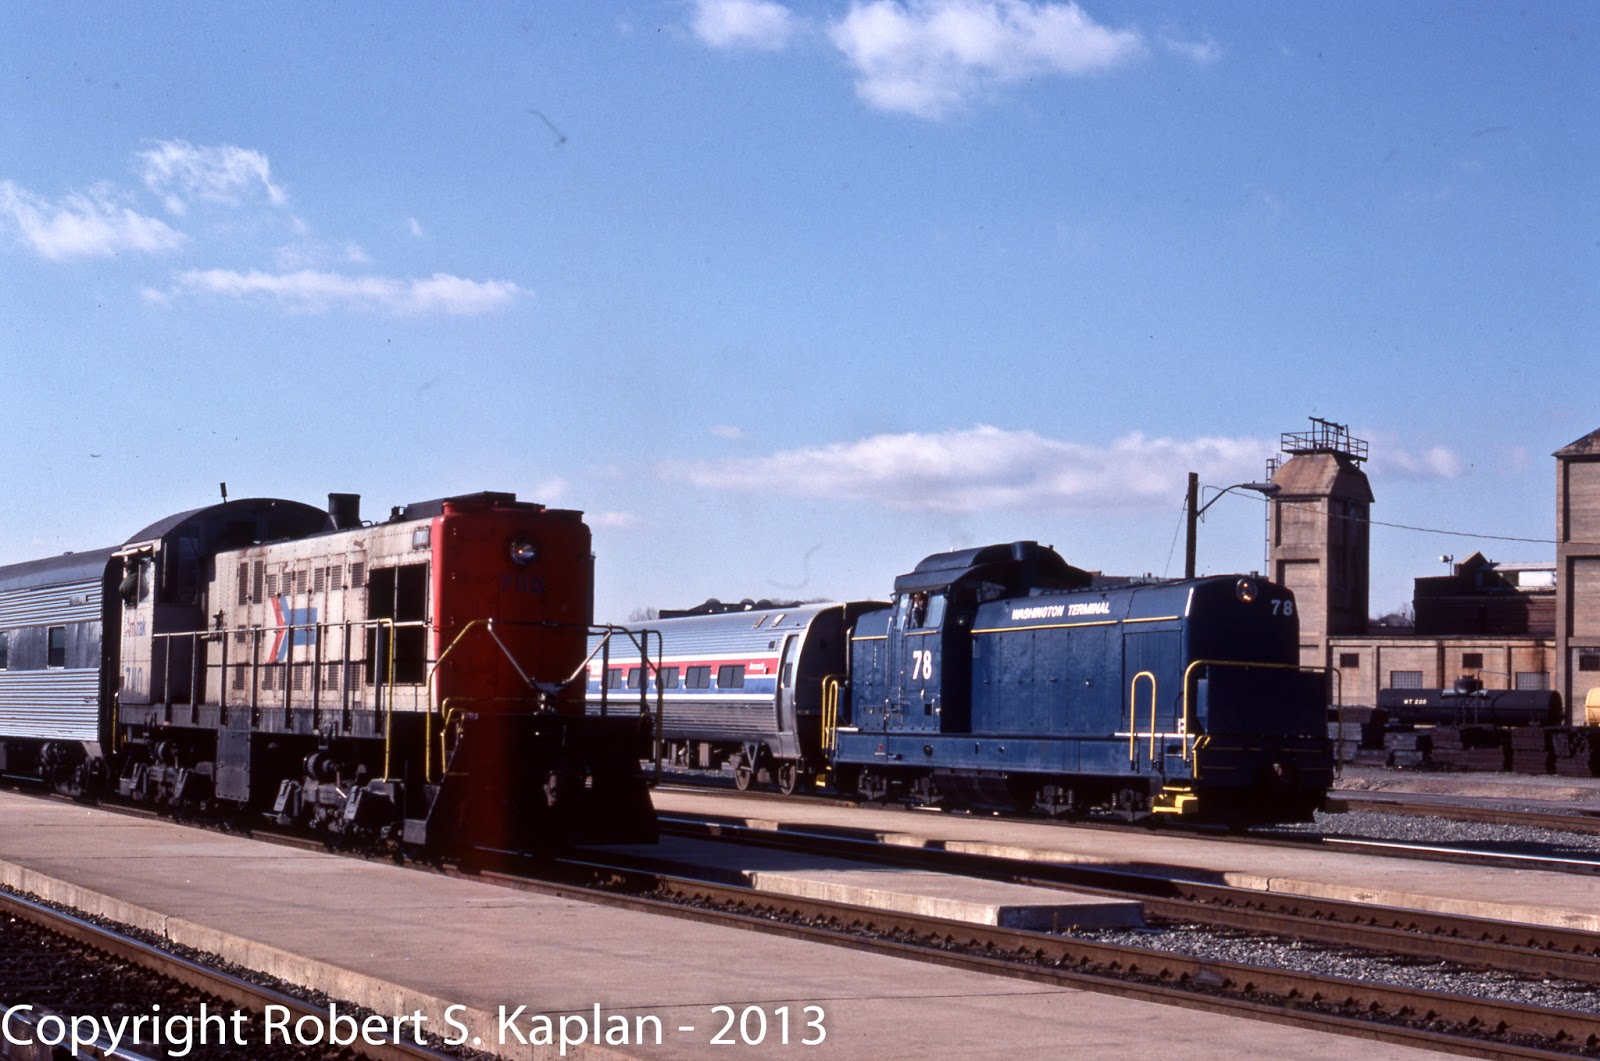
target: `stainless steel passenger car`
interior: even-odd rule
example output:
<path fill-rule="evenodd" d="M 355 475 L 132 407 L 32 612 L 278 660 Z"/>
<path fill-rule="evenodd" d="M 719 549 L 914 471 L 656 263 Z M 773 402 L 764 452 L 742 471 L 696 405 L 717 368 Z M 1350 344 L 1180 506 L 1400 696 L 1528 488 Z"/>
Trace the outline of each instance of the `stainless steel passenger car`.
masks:
<path fill-rule="evenodd" d="M 590 715 L 645 701 L 661 704 L 661 753 L 678 764 L 709 770 L 732 764 L 737 785 L 744 789 L 759 777 L 770 777 L 785 794 L 814 783 L 827 766 L 822 756 L 822 692 L 825 677 L 843 675 L 848 667 L 848 634 L 858 616 L 882 603 L 822 603 L 666 619 L 626 627 L 636 635 L 660 636 L 660 668 L 641 662 L 638 651 L 627 638 L 591 638 L 587 696 Z"/>

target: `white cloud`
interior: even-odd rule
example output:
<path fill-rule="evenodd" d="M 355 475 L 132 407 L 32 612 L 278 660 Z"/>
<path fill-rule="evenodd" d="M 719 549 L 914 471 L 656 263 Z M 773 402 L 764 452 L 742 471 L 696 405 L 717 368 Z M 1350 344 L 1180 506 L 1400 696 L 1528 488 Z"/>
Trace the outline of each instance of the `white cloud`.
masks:
<path fill-rule="evenodd" d="M 408 230 L 411 235 L 416 238 L 424 238 L 426 234 L 425 230 L 421 223 L 414 217 L 408 219 Z"/>
<path fill-rule="evenodd" d="M 1187 39 L 1170 32 L 1163 32 L 1160 37 L 1160 45 L 1167 51 L 1185 58 L 1198 65 L 1213 65 L 1222 59 L 1221 47 L 1209 36 L 1199 39 Z"/>
<path fill-rule="evenodd" d="M 585 519 L 593 527 L 597 529 L 629 529 L 642 525 L 642 519 L 634 513 L 621 511 L 602 512 L 586 514 Z"/>
<path fill-rule="evenodd" d="M 1086 75 L 1110 70 L 1143 55 L 1146 47 L 1138 31 L 1109 29 L 1096 23 L 1073 3 L 1038 3 L 1025 0 L 874 0 L 868 3 L 853 3 L 844 18 L 830 26 L 830 38 L 857 71 L 857 94 L 875 108 L 935 119 L 995 87 L 1045 75 Z"/>
<path fill-rule="evenodd" d="M 1425 445 L 1403 439 L 1397 433 L 1380 428 L 1372 428 L 1359 433 L 1370 441 L 1367 471 L 1373 479 L 1432 480 L 1450 480 L 1462 477 L 1468 470 L 1468 464 L 1457 452 L 1443 445 Z"/>
<path fill-rule="evenodd" d="M 15 229 L 22 243 L 46 259 L 56 260 L 87 257 L 110 257 L 126 251 L 156 253 L 173 250 L 185 243 L 185 236 L 158 219 L 137 212 L 108 186 L 98 186 L 85 193 L 72 193 L 53 203 L 8 181 L 0 181 L 0 223 Z"/>
<path fill-rule="evenodd" d="M 523 292 L 515 283 L 496 281 L 475 281 L 437 272 L 427 279 L 399 279 L 377 276 L 355 276 L 323 271 L 306 270 L 284 273 L 214 269 L 188 271 L 178 275 L 173 291 L 145 293 L 153 301 L 169 301 L 185 293 L 209 294 L 228 298 L 265 300 L 297 312 L 323 312 L 336 308 L 374 311 L 399 316 L 438 314 L 461 316 L 478 315 L 498 310 Z"/>
<path fill-rule="evenodd" d="M 690 26 L 697 38 L 710 47 L 720 49 L 751 49 L 765 51 L 778 51 L 786 46 L 797 28 L 797 20 L 788 8 L 771 0 L 695 0 Z"/>
<path fill-rule="evenodd" d="M 533 495 L 527 499 L 540 504 L 553 505 L 566 495 L 569 489 L 569 484 L 564 478 L 557 476 L 543 481 L 535 486 Z"/>
<path fill-rule="evenodd" d="M 1177 503 L 1182 498 L 1186 472 L 1195 470 L 1205 482 L 1231 482 L 1259 479 L 1264 460 L 1278 450 L 1275 441 L 1253 438 L 1207 438 L 1177 440 L 1129 434 L 1104 447 L 1047 439 L 1031 431 L 1013 431 L 982 425 L 968 429 L 932 434 L 878 435 L 854 441 L 758 457 L 669 466 L 667 473 L 708 489 L 785 493 L 794 496 L 873 501 L 891 508 L 961 513 L 1074 504 L 1116 508 Z"/>
<path fill-rule="evenodd" d="M 333 266 L 365 266 L 371 261 L 364 248 L 355 243 L 333 244 L 307 238 L 302 238 L 277 248 L 273 255 L 276 269 L 280 272 L 290 272 L 316 269 Z"/>
<path fill-rule="evenodd" d="M 1447 447 L 1436 445 L 1416 452 L 1387 445 L 1375 451 L 1371 461 L 1376 475 L 1413 480 L 1457 479 L 1466 473 L 1466 465 L 1460 456 Z"/>
<path fill-rule="evenodd" d="M 158 141 L 154 147 L 138 153 L 142 178 L 146 186 L 161 199 L 169 213 L 180 216 L 186 213 L 190 203 L 197 200 L 227 206 L 238 206 L 262 197 L 272 206 L 279 207 L 287 204 L 287 195 L 271 181 L 269 160 L 263 153 L 230 145 L 196 146 L 182 140 Z"/>

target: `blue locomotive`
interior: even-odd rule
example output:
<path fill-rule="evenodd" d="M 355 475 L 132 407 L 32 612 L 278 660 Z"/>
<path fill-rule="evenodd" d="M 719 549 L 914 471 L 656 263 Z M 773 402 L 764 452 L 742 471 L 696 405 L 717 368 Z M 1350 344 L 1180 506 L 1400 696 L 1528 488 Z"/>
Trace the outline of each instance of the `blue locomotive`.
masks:
<path fill-rule="evenodd" d="M 657 621 L 664 662 L 705 674 L 706 684 L 675 713 L 665 672 L 653 683 L 647 669 L 608 675 L 606 681 L 662 694 L 665 751 L 698 767 L 732 763 L 741 787 L 765 773 L 786 791 L 817 780 L 870 799 L 905 797 L 928 803 L 1034 809 L 1065 816 L 1107 807 L 1128 815 L 1170 814 L 1236 824 L 1308 820 L 1333 780 L 1333 756 L 1325 725 L 1327 694 L 1323 675 L 1298 667 L 1298 624 L 1290 591 L 1250 575 L 1139 583 L 1103 581 L 1031 541 L 932 555 L 896 581 L 890 605 L 851 604 Z M 848 631 L 845 639 L 819 637 L 804 667 L 793 653 L 809 645 L 802 633 L 820 616 Z M 751 667 L 777 668 L 772 682 L 746 693 Z M 590 664 L 590 711 L 605 697 L 599 668 Z M 718 724 L 717 707 L 742 697 L 737 723 Z"/>

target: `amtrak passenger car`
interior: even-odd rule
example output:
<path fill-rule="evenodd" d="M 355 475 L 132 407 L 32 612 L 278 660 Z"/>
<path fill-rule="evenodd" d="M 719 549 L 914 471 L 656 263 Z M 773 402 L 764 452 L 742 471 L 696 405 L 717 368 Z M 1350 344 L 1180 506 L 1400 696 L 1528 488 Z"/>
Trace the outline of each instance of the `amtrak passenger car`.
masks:
<path fill-rule="evenodd" d="M 825 679 L 845 674 L 849 631 L 863 611 L 885 607 L 880 603 L 827 603 L 666 619 L 628 628 L 639 638 L 659 638 L 660 668 L 641 661 L 635 641 L 612 634 L 608 643 L 591 637 L 588 689 L 588 713 L 627 711 L 642 700 L 652 711 L 659 700 L 661 753 L 680 765 L 715 769 L 731 763 L 737 785 L 746 789 L 756 778 L 771 779 L 785 794 L 814 783 L 824 769 L 821 700 Z"/>
<path fill-rule="evenodd" d="M 1291 591 L 1253 576 L 1220 576 L 1181 581 L 1103 586 L 1046 547 L 1020 542 L 932 556 L 896 581 L 894 608 L 864 615 L 853 630 L 850 681 L 837 731 L 834 763 L 840 786 L 874 799 L 903 793 L 929 801 L 999 803 L 1060 813 L 1107 806 L 1135 816 L 1146 812 L 1188 814 L 1234 823 L 1309 819 L 1332 782 L 1332 754 L 1325 727 L 1326 691 L 1323 675 L 1298 667 L 1298 625 Z"/>

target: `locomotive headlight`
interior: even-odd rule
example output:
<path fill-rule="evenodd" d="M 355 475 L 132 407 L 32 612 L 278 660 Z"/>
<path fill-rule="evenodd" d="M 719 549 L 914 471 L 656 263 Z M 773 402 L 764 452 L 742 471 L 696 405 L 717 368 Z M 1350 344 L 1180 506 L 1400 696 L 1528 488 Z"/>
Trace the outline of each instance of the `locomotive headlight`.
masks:
<path fill-rule="evenodd" d="M 1236 583 L 1236 596 L 1242 602 L 1247 604 L 1253 602 L 1259 594 L 1259 587 L 1256 581 L 1250 578 L 1240 578 Z"/>
<path fill-rule="evenodd" d="M 528 539 L 513 539 L 509 544 L 508 551 L 511 561 L 519 566 L 525 566 L 538 559 L 538 548 L 536 544 Z"/>

